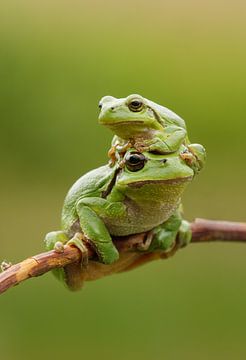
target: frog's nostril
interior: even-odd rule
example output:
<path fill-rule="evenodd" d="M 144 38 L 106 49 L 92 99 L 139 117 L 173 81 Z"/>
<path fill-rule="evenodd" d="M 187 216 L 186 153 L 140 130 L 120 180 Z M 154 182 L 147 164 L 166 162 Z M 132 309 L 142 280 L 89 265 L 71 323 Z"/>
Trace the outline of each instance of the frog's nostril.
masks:
<path fill-rule="evenodd" d="M 111 107 L 111 110 L 114 110 L 114 107 Z"/>

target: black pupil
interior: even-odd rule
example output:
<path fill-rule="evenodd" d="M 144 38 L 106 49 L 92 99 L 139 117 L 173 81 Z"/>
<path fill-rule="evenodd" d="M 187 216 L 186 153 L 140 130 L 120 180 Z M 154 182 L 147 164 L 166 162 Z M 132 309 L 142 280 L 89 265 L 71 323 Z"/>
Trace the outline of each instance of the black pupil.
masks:
<path fill-rule="evenodd" d="M 129 154 L 129 152 L 126 156 L 125 160 L 126 166 L 129 171 L 133 171 L 133 172 L 141 170 L 145 165 L 146 160 L 147 160 L 143 154 L 139 153 L 133 153 Z"/>
<path fill-rule="evenodd" d="M 138 155 L 131 155 L 129 158 L 129 162 L 133 165 L 137 164 L 141 161 L 143 161 L 142 157 L 141 157 Z"/>
<path fill-rule="evenodd" d="M 132 101 L 131 104 L 131 106 L 137 108 L 141 106 L 141 102 L 137 101 Z"/>

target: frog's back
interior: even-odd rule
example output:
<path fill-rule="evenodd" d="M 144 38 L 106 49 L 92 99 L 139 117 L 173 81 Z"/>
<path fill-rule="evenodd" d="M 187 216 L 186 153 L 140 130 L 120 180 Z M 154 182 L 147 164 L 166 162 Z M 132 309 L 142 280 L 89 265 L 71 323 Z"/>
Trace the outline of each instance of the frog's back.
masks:
<path fill-rule="evenodd" d="M 105 191 L 109 183 L 113 177 L 115 172 L 107 164 L 91 171 L 87 173 L 78 179 L 72 186 L 68 192 L 65 198 L 62 213 L 62 228 L 67 229 L 75 222 L 77 218 L 76 209 L 76 204 L 79 199 L 86 196 L 90 197 L 94 196 L 99 198 L 104 190 Z"/>
<path fill-rule="evenodd" d="M 163 106 L 149 100 L 148 101 L 149 103 L 151 108 L 153 108 L 161 117 L 164 121 L 181 127 L 185 129 L 186 129 L 186 125 L 184 120 L 181 117 L 171 110 Z"/>

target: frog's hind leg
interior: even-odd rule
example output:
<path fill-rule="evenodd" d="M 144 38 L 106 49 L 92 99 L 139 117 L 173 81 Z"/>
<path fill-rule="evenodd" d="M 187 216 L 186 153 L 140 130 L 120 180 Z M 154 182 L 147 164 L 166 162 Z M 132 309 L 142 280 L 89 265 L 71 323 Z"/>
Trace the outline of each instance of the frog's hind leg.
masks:
<path fill-rule="evenodd" d="M 179 208 L 167 221 L 153 229 L 153 238 L 151 243 L 148 249 L 148 252 L 159 250 L 161 250 L 165 252 L 169 252 L 174 247 L 178 246 L 179 248 L 188 245 L 191 239 L 192 233 L 190 227 L 190 223 L 182 219 L 181 213 L 181 209 Z"/>
<path fill-rule="evenodd" d="M 182 222 L 182 219 L 178 211 L 176 213 L 172 215 L 169 219 L 162 224 L 153 229 L 153 238 L 148 250 L 148 251 L 152 252 L 153 251 L 160 250 L 165 252 L 170 250 L 175 244 L 178 232 Z"/>

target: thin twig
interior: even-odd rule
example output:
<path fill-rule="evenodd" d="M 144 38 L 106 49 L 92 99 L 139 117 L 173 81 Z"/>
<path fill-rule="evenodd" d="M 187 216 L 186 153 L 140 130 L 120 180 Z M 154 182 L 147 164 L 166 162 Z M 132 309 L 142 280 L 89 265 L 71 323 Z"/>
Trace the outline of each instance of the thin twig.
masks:
<path fill-rule="evenodd" d="M 53 250 L 33 256 L 17 264 L 12 265 L 0 274 L 0 294 L 4 292 L 8 289 L 16 285 L 29 278 L 40 276 L 53 269 L 57 268 L 64 267 L 70 264 L 77 263 L 81 260 L 81 253 L 76 247 L 70 246 L 65 246 L 63 252 L 58 253 Z M 246 223 L 222 221 L 217 221 L 202 219 L 197 219 L 191 223 L 192 234 L 192 238 L 191 242 L 200 243 L 211 241 L 223 241 L 246 242 Z M 146 239 L 146 234 L 142 233 L 122 238 L 115 238 L 114 243 L 121 255 L 131 253 L 140 254 L 136 251 L 141 245 L 143 246 Z M 155 259 L 162 258 L 168 258 L 176 252 L 177 248 L 175 248 L 168 253 L 147 254 L 141 255 L 137 255 L 131 263 L 125 263 L 120 267 L 115 267 L 112 272 L 118 272 L 131 269 L 137 266 Z M 88 246 L 88 253 L 90 259 L 95 255 L 92 249 Z M 107 268 L 108 264 L 103 266 Z"/>

